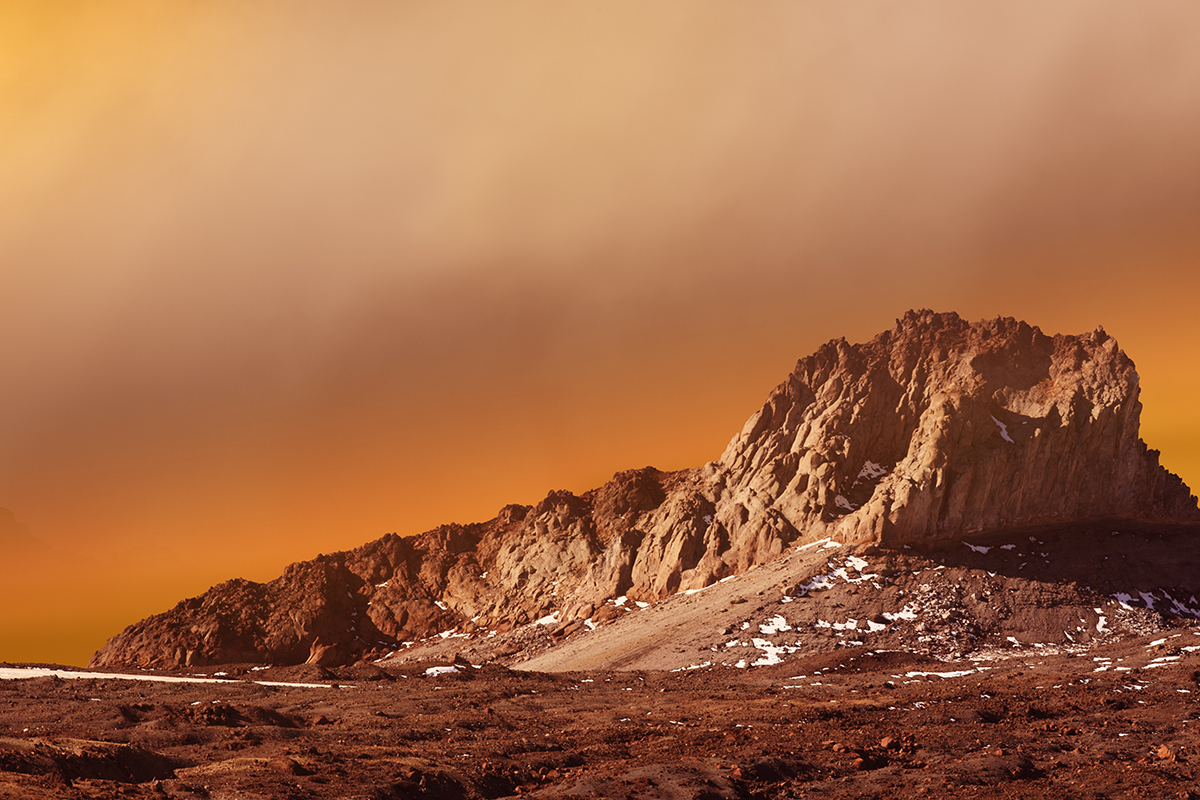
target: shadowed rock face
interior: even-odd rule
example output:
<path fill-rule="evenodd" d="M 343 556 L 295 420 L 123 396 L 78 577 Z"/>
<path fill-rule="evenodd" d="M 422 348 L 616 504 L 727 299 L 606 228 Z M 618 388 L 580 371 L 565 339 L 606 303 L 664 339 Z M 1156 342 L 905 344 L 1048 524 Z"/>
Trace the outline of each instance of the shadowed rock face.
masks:
<path fill-rule="evenodd" d="M 846 542 L 928 545 L 1003 528 L 1099 518 L 1134 518 L 1164 521 L 1198 519 L 1196 500 L 1179 478 L 1164 470 L 1139 438 L 1138 377 L 1132 362 L 1104 332 L 1050 337 L 1022 322 L 1005 318 L 969 324 L 956 315 L 909 311 L 892 329 L 859 346 L 836 339 L 801 361 L 729 445 L 720 460 L 694 470 L 666 473 L 650 468 L 625 472 L 582 496 L 555 490 L 536 506 L 508 506 L 487 523 L 443 526 L 410 539 L 389 535 L 354 550 L 291 565 L 280 578 L 265 584 L 233 580 L 124 630 L 92 658 L 95 666 L 175 666 L 243 662 L 337 664 L 388 650 L 397 643 L 451 631 L 506 630 L 556 613 L 557 626 L 604 621 L 605 602 L 623 596 L 642 603 L 703 586 L 775 558 L 793 543 L 829 537 Z"/>

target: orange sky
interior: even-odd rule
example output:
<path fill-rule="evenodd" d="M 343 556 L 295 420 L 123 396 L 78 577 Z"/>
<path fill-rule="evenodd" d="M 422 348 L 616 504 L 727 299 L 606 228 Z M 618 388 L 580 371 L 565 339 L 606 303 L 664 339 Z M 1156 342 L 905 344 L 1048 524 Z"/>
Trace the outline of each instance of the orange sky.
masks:
<path fill-rule="evenodd" d="M 863 342 L 911 307 L 1022 317 L 1052 333 L 1107 328 L 1136 361 L 1143 379 L 1143 436 L 1190 485 L 1200 485 L 1200 313 L 1200 11 L 1193 3 L 1013 2 L 991 9 L 959 4 L 675 3 L 367 3 L 363 4 L 160 2 L 4 3 L 0 15 L 0 502 L 43 543 L 42 550 L 0 553 L 0 659 L 79 663 L 121 627 L 232 576 L 269 580 L 291 561 L 446 522 L 488 519 L 505 502 L 535 502 L 553 487 L 582 491 L 635 466 L 686 467 L 712 460 L 797 359 L 837 335 Z"/>

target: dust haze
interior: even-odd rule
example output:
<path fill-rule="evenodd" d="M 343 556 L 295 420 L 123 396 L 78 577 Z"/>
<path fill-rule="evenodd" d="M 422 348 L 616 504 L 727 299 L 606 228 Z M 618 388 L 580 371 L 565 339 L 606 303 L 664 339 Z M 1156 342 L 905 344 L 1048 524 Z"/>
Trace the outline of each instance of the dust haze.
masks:
<path fill-rule="evenodd" d="M 359 7 L 128 4 L 114 10 L 26 3 L 0 11 L 0 423 L 0 503 L 54 554 L 9 563 L 1 658 L 79 662 L 124 624 L 233 575 L 266 579 L 288 562 L 379 536 L 490 517 L 503 503 L 536 501 L 548 488 L 587 488 L 628 467 L 688 468 L 712 459 L 798 357 L 833 336 L 860 342 L 912 306 L 956 310 L 970 319 L 1010 314 L 1070 334 L 1103 324 L 1138 362 L 1147 409 L 1142 435 L 1186 481 L 1200 483 L 1200 427 L 1192 413 L 1200 333 L 1192 305 L 1198 286 L 1200 11 L 1187 4 L 1019 3 L 988 9 L 933 3 L 872 9 L 774 3 L 749 11 L 717 3 L 561 7 L 547 3 Z M 106 604 L 73 613 L 101 588 Z"/>

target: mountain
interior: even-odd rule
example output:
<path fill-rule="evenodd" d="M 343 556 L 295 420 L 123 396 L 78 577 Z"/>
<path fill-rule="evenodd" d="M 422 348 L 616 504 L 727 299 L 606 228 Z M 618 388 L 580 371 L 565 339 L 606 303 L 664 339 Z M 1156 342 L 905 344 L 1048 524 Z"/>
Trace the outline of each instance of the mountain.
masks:
<path fill-rule="evenodd" d="M 621 619 L 652 605 L 656 610 L 691 602 L 695 614 L 719 615 L 746 601 L 746 586 L 779 604 L 837 584 L 857 598 L 864 582 L 878 591 L 852 601 L 874 609 L 880 633 L 911 605 L 899 587 L 944 551 L 971 556 L 954 564 L 963 580 L 992 568 L 969 560 L 998 546 L 1005 556 L 1062 545 L 1064 555 L 1134 557 L 1144 570 L 1116 569 L 1094 575 L 1113 584 L 1145 572 L 1147 581 L 1176 574 L 1156 569 L 1161 553 L 1145 542 L 1166 538 L 1191 548 L 1200 521 L 1196 498 L 1139 438 L 1138 376 L 1133 363 L 1101 329 L 1077 336 L 1049 335 L 1009 317 L 969 323 L 952 313 L 913 311 L 864 345 L 849 345 L 843 338 L 802 359 L 714 463 L 675 473 L 648 468 L 619 473 L 609 483 L 581 495 L 555 490 L 535 506 L 506 505 L 492 521 L 446 526 L 406 539 L 392 534 L 350 551 L 289 565 L 282 576 L 266 584 L 233 579 L 115 635 L 92 659 L 92 666 L 188 667 L 207 663 L 335 664 L 382 657 L 427 645 L 488 647 L 489 657 L 525 658 L 571 636 L 593 637 L 634 624 Z M 1015 584 L 1007 588 L 1047 606 L 1044 586 L 1075 612 L 1092 615 L 1089 626 L 1115 598 L 1100 586 L 1080 586 L 1077 575 L 1021 572 L 1029 562 L 1005 566 Z M 989 626 L 972 623 L 945 641 L 956 646 L 1000 635 L 1015 606 Z M 637 613 L 660 622 L 634 637 L 648 653 L 678 621 L 653 609 Z M 1173 614 L 1190 613 L 1196 599 L 1171 606 L 1151 591 L 1138 610 L 1153 611 L 1156 596 Z M 968 612 L 961 591 L 951 592 L 961 607 L 936 609 L 944 623 Z M 617 641 L 609 663 L 630 662 Z M 895 594 L 891 612 L 878 605 L 889 587 Z M 693 650 L 717 650 L 711 642 L 689 643 Z M 1130 624 L 1165 624 L 1135 615 Z M 1169 591 L 1181 593 L 1185 575 Z"/>

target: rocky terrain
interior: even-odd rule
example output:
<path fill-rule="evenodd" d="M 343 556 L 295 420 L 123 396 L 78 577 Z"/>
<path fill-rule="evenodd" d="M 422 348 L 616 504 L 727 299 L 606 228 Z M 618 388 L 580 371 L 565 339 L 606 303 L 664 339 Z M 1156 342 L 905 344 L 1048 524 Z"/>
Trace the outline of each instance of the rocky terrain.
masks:
<path fill-rule="evenodd" d="M 823 798 L 1196 798 L 1200 718 L 1194 698 L 1200 690 L 1200 628 L 1180 627 L 1154 637 L 1118 637 L 1082 655 L 1025 646 L 1003 659 L 963 658 L 952 664 L 910 653 L 859 646 L 755 668 L 710 667 L 674 672 L 591 670 L 549 673 L 517 672 L 499 666 L 422 662 L 390 666 L 256 668 L 243 664 L 192 678 L 206 683 L 160 683 L 101 676 L 66 680 L 43 672 L 0 669 L 0 676 L 32 675 L 26 680 L 0 680 L 0 798 L 209 798 L 213 800 L 335 797 L 356 800 L 427 798 Z M 311 686 L 263 685 L 250 680 L 309 681 Z"/>
<path fill-rule="evenodd" d="M 714 463 L 670 474 L 649 468 L 619 473 L 608 484 L 580 495 L 555 490 L 536 506 L 507 506 L 489 522 L 441 527 L 415 537 L 386 536 L 357 549 L 296 563 L 271 583 L 231 580 L 123 631 L 94 656 L 93 666 L 180 667 L 235 663 L 338 665 L 379 659 L 446 642 L 490 649 L 489 656 L 512 664 L 530 656 L 544 630 L 554 640 L 596 634 L 634 609 L 703 590 L 720 596 L 724 582 L 770 567 L 779 579 L 771 600 L 806 596 L 815 581 L 838 582 L 838 569 L 856 574 L 857 600 L 837 599 L 846 612 L 835 624 L 883 625 L 890 636 L 908 622 L 921 571 L 948 553 L 963 582 L 978 588 L 957 599 L 946 620 L 918 620 L 927 640 L 950 652 L 1019 635 L 1020 601 L 988 612 L 999 598 L 1042 597 L 1039 608 L 1077 611 L 1087 630 L 1125 593 L 1123 606 L 1163 618 L 1194 614 L 1193 579 L 1161 551 L 1139 552 L 1141 573 L 1123 569 L 1129 553 L 1108 550 L 1116 539 L 1144 542 L 1143 532 L 1188 541 L 1198 517 L 1196 499 L 1139 438 L 1138 377 L 1132 362 L 1105 331 L 1052 337 L 1023 322 L 1002 318 L 969 324 L 954 314 L 908 312 L 892 329 L 859 346 L 836 339 L 801 361 Z M 1095 557 L 1068 559 L 1072 568 L 1042 575 L 1043 556 L 1061 540 Z M 961 634 L 946 643 L 932 634 L 954 620 Z M 828 545 L 838 548 L 841 566 L 827 563 Z M 995 546 L 991 560 L 962 558 Z M 1005 578 L 982 580 L 977 570 L 999 571 Z"/>
<path fill-rule="evenodd" d="M 269 584 L 232 580 L 126 629 L 95 655 L 92 672 L 0 664 L 0 798 L 502 798 L 755 798 L 948 797 L 1195 798 L 1200 745 L 1200 585 L 1200 516 L 1194 496 L 1139 439 L 1138 377 L 1131 361 L 1103 331 L 1055 338 L 1009 318 L 969 324 L 954 315 L 921 311 L 862 346 L 835 340 L 801 361 L 715 462 L 687 471 L 632 470 L 581 496 L 558 490 L 534 507 L 508 506 L 486 523 L 444 526 L 408 539 L 391 534 L 357 549 L 294 564 Z"/>

